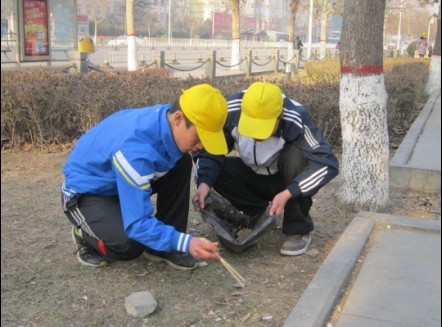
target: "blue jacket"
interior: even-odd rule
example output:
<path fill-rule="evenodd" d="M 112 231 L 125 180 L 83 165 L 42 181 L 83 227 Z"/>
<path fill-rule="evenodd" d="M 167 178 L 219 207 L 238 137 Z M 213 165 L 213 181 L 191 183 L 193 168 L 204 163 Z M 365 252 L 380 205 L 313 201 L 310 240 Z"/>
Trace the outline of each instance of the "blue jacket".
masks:
<path fill-rule="evenodd" d="M 127 237 L 155 250 L 169 252 L 173 250 L 187 252 L 192 236 L 176 231 L 173 226 L 166 225 L 153 216 L 153 209 L 150 197 L 152 193 L 150 182 L 161 177 L 173 168 L 182 155 L 174 140 L 167 117 L 167 112 L 171 105 L 158 105 L 146 108 L 122 110 L 109 116 L 83 135 L 79 140 L 63 168 L 65 180 L 62 186 L 63 197 L 69 199 L 81 194 L 90 194 L 106 196 L 119 195 L 124 229 Z"/>
<path fill-rule="evenodd" d="M 258 175 L 273 175 L 278 173 L 278 165 L 279 153 L 287 143 L 294 143 L 301 149 L 308 163 L 304 170 L 298 175 L 293 177 L 292 183 L 287 188 L 294 198 L 301 196 L 312 196 L 323 186 L 336 176 L 339 171 L 339 163 L 324 135 L 323 131 L 314 124 L 311 116 L 305 107 L 293 100 L 283 95 L 283 114 L 278 128 L 272 136 L 266 140 L 258 142 L 250 138 L 241 136 L 238 131 L 238 125 L 241 112 L 242 99 L 245 91 L 231 95 L 228 99 L 228 116 L 224 128 L 224 132 L 229 150 L 231 152 L 236 144 L 239 155 L 244 163 L 252 169 Z M 215 183 L 224 160 L 225 156 L 213 156 L 203 150 L 194 154 L 197 168 L 195 178 L 197 184 L 205 183 L 211 186 Z"/>

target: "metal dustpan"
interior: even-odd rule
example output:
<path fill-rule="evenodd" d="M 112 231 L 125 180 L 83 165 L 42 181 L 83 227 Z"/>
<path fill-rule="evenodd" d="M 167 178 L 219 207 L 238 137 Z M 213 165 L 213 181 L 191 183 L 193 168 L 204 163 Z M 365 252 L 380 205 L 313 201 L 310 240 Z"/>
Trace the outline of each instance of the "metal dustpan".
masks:
<path fill-rule="evenodd" d="M 233 252 L 238 253 L 243 251 L 254 245 L 261 236 L 271 227 L 276 223 L 276 216 L 270 216 L 267 208 L 260 214 L 253 217 L 245 214 L 236 209 L 229 201 L 216 193 L 212 192 L 206 199 L 205 204 L 205 208 L 200 210 L 203 219 L 213 227 L 215 233 L 220 241 L 225 247 Z M 194 203 L 195 207 L 198 204 Z"/>

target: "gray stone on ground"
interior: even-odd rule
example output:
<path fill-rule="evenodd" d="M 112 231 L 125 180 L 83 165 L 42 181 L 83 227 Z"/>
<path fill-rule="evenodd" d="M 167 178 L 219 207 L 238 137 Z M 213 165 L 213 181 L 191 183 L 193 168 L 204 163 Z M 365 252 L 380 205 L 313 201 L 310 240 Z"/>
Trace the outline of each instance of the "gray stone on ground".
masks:
<path fill-rule="evenodd" d="M 145 317 L 153 313 L 156 309 L 158 304 L 155 298 L 150 292 L 146 291 L 142 291 L 140 292 L 136 292 L 125 298 L 125 307 L 128 314 L 137 317 Z"/>

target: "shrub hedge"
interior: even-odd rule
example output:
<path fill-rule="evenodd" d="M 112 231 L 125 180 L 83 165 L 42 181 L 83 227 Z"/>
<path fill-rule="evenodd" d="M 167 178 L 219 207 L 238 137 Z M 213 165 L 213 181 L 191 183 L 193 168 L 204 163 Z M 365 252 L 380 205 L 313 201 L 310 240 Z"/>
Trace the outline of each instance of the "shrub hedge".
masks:
<path fill-rule="evenodd" d="M 90 128 L 105 117 L 116 111 L 127 108 L 137 108 L 160 103 L 171 103 L 177 100 L 182 90 L 200 83 L 209 83 L 221 90 L 225 96 L 245 89 L 253 82 L 265 78 L 226 78 L 213 81 L 197 79 L 184 80 L 171 77 L 167 71 L 158 69 L 150 69 L 145 71 L 129 72 L 93 73 L 70 75 L 65 73 L 40 70 L 17 72 L 2 72 L 1 85 L 1 126 L 2 146 L 5 140 L 10 148 L 19 149 L 25 146 L 44 149 L 51 145 L 62 145 L 71 144 Z M 285 94 L 306 106 L 311 112 L 316 123 L 323 129 L 331 144 L 337 148 L 340 144 L 341 133 L 339 113 L 339 82 L 319 82 L 307 85 L 299 82 L 286 81 L 278 76 L 267 80 L 280 86 Z M 428 73 L 427 65 L 420 63 L 395 66 L 385 74 L 386 86 L 389 96 L 388 107 L 389 127 L 406 126 L 416 118 L 420 104 L 423 100 L 423 92 Z"/>

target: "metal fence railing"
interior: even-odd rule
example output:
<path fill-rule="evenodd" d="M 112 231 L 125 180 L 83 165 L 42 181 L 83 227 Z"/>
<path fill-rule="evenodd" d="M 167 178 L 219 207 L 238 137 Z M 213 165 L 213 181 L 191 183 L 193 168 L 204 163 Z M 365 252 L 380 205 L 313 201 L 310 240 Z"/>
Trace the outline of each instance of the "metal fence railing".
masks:
<path fill-rule="evenodd" d="M 339 51 L 330 45 L 325 51 L 317 46 L 312 47 L 310 57 L 307 57 L 307 51 L 294 50 L 294 58 L 288 58 L 288 51 L 287 42 L 241 41 L 241 53 L 238 62 L 232 62 L 231 55 L 231 40 L 203 40 L 173 39 L 170 43 L 168 40 L 153 38 L 145 38 L 142 45 L 137 46 L 137 60 L 141 68 L 158 67 L 172 70 L 178 72 L 186 72 L 201 71 L 201 75 L 213 78 L 217 76 L 217 69 L 238 69 L 248 76 L 258 72 L 278 72 L 285 71 L 288 64 L 292 65 L 291 73 L 302 69 L 307 61 L 320 61 L 329 58 L 335 58 L 339 56 Z M 83 69 L 100 71 L 100 67 L 105 71 L 113 65 L 121 65 L 128 62 L 127 46 L 123 45 L 116 47 L 103 45 L 112 40 L 107 38 L 98 43 L 95 48 L 102 53 L 102 65 L 81 62 L 88 59 L 87 55 L 78 62 L 74 63 L 70 52 L 75 50 L 73 42 L 51 42 L 51 59 L 46 65 L 51 67 L 51 62 L 66 62 L 67 68 L 75 66 Z M 12 34 L 2 35 L 1 40 L 2 64 L 6 63 L 20 65 L 16 53 L 16 35 Z M 383 56 L 400 56 L 405 54 L 396 51 L 386 51 Z"/>

